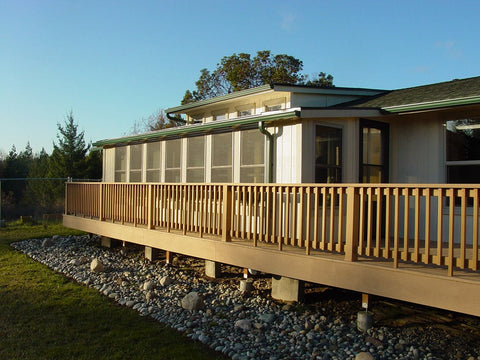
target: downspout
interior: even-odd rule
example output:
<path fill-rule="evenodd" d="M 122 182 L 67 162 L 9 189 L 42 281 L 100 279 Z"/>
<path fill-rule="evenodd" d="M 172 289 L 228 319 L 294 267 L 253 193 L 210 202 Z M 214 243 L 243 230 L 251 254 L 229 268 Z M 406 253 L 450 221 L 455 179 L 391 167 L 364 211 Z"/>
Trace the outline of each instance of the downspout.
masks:
<path fill-rule="evenodd" d="M 273 135 L 266 130 L 265 126 L 263 121 L 259 121 L 258 125 L 259 131 L 267 137 L 268 147 L 268 165 L 266 171 L 267 169 L 267 182 L 269 183 L 273 183 L 273 166 L 274 146 L 274 142 Z"/>

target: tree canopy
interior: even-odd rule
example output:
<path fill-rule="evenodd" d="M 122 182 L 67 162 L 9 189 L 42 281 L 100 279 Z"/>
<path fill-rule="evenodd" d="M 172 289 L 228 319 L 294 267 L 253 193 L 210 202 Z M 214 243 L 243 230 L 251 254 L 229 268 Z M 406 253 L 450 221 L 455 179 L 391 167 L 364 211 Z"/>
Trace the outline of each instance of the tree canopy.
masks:
<path fill-rule="evenodd" d="M 257 51 L 257 55 L 253 57 L 247 53 L 241 53 L 223 57 L 212 72 L 205 68 L 200 70 L 200 78 L 195 82 L 196 90 L 191 91 L 187 90 L 181 104 L 185 104 L 210 98 L 271 83 L 295 84 L 324 87 L 333 87 L 333 76 L 325 73 L 321 72 L 313 76 L 309 76 L 301 73 L 303 66 L 303 62 L 295 57 L 284 54 L 273 55 L 269 50 Z"/>

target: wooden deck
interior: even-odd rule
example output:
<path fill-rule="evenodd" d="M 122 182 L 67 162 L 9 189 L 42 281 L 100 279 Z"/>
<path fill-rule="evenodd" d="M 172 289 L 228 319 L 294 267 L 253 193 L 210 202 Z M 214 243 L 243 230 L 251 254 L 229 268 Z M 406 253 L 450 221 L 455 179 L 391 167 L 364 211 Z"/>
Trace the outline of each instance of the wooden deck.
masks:
<path fill-rule="evenodd" d="M 66 226 L 125 241 L 301 280 L 358 291 L 480 316 L 480 284 L 478 234 L 478 187 L 443 185 L 383 185 L 367 186 L 356 184 L 317 185 L 159 184 L 67 183 L 64 222 Z"/>

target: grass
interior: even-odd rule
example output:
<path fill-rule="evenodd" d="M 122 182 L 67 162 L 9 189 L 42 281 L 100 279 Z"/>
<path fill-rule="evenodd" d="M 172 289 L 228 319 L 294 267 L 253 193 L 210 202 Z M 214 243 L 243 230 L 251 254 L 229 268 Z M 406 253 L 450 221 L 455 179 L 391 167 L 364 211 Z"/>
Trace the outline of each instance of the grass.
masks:
<path fill-rule="evenodd" d="M 11 223 L 0 229 L 0 359 L 226 359 L 198 342 L 194 342 L 175 330 L 168 328 L 148 317 L 140 317 L 136 311 L 120 306 L 101 295 L 97 291 L 78 284 L 34 261 L 23 254 L 12 249 L 8 244 L 24 239 L 49 237 L 56 234 L 61 235 L 80 234 L 79 232 L 56 225 L 22 225 L 18 223 Z"/>

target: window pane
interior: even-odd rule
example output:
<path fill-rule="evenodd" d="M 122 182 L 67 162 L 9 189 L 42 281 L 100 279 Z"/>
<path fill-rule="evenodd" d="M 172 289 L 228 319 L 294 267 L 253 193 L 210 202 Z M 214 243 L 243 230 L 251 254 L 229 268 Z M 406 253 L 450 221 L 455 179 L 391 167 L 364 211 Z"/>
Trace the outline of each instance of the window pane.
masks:
<path fill-rule="evenodd" d="M 200 169 L 195 168 L 193 169 L 187 169 L 187 182 L 195 182 L 200 183 L 204 182 L 204 168 L 200 168 Z"/>
<path fill-rule="evenodd" d="M 134 169 L 138 169 L 137 170 L 142 168 L 142 161 L 143 145 L 131 145 L 130 148 L 130 170 Z"/>
<path fill-rule="evenodd" d="M 382 179 L 382 166 L 372 166 L 364 165 L 363 168 L 363 183 L 380 183 Z"/>
<path fill-rule="evenodd" d="M 226 167 L 212 168 L 211 173 L 211 180 L 212 182 L 217 183 L 232 182 L 232 167 L 230 166 L 231 167 Z"/>
<path fill-rule="evenodd" d="M 137 171 L 130 171 L 130 177 L 129 182 L 141 182 L 141 171 L 135 170 Z"/>
<path fill-rule="evenodd" d="M 160 170 L 147 170 L 146 177 L 146 181 L 149 182 L 160 182 Z"/>
<path fill-rule="evenodd" d="M 115 182 L 126 182 L 125 171 L 116 171 L 115 174 Z"/>
<path fill-rule="evenodd" d="M 116 171 L 121 170 L 126 170 L 126 147 L 118 147 L 116 148 L 115 149 L 115 169 Z"/>
<path fill-rule="evenodd" d="M 217 134 L 213 135 L 212 140 L 212 166 L 232 166 L 232 133 L 226 133 L 224 134 Z"/>
<path fill-rule="evenodd" d="M 316 126 L 315 153 L 315 182 L 322 183 L 337 183 L 341 182 L 342 136 L 342 130 L 338 128 L 334 128 L 323 126 Z"/>
<path fill-rule="evenodd" d="M 447 166 L 447 175 L 448 183 L 455 183 L 476 184 L 480 183 L 480 165 L 467 165 L 463 166 Z"/>
<path fill-rule="evenodd" d="M 213 120 L 225 120 L 226 118 L 226 114 L 224 113 L 220 114 L 218 114 L 213 116 Z"/>
<path fill-rule="evenodd" d="M 181 142 L 180 138 L 175 140 L 170 140 L 166 141 L 166 168 L 180 168 L 181 146 Z"/>
<path fill-rule="evenodd" d="M 382 139 L 381 136 L 381 130 L 375 128 L 365 127 L 363 129 L 363 163 L 373 165 L 382 165 L 381 152 Z"/>
<path fill-rule="evenodd" d="M 165 172 L 165 182 L 176 183 L 180 182 L 180 169 L 176 169 L 170 170 L 166 169 Z"/>
<path fill-rule="evenodd" d="M 160 142 L 156 142 L 154 143 L 148 143 L 147 146 L 147 169 L 159 169 L 160 167 Z"/>
<path fill-rule="evenodd" d="M 241 168 L 240 173 L 240 182 L 245 183 L 262 183 L 265 181 L 264 176 L 264 168 L 263 166 L 261 167 L 245 167 Z"/>
<path fill-rule="evenodd" d="M 241 165 L 264 165 L 265 137 L 260 131 L 256 130 L 250 130 L 246 131 L 241 131 Z"/>
<path fill-rule="evenodd" d="M 447 161 L 479 160 L 480 160 L 480 119 L 463 119 L 459 120 L 446 121 L 446 145 Z"/>
<path fill-rule="evenodd" d="M 203 135 L 198 137 L 187 138 L 187 167 L 204 167 L 204 139 Z"/>

